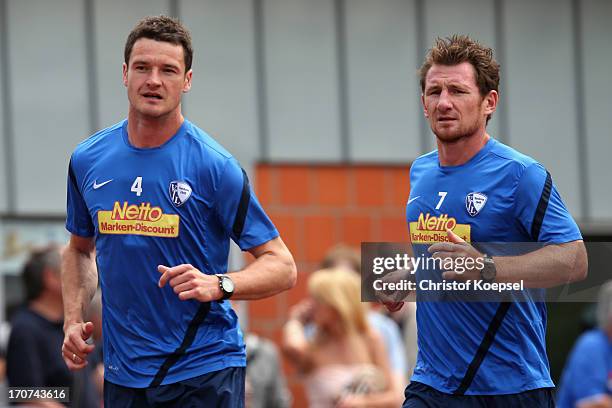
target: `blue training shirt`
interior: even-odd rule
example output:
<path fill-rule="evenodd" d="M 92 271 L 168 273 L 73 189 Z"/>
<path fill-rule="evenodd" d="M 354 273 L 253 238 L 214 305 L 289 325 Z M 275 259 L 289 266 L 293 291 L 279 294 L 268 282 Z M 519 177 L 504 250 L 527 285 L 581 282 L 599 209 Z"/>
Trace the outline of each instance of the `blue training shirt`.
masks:
<path fill-rule="evenodd" d="M 580 403 L 606 395 L 612 398 L 612 341 L 602 330 L 596 329 L 583 334 L 577 341 L 569 356 L 562 376 L 557 399 L 557 408 L 574 408 Z"/>
<path fill-rule="evenodd" d="M 411 189 L 407 207 L 407 219 L 415 256 L 429 256 L 427 249 L 432 243 L 447 241 L 446 227 L 470 243 L 530 242 L 563 243 L 582 239 L 579 229 L 564 205 L 548 172 L 536 161 L 491 138 L 482 149 L 465 164 L 457 166 L 440 166 L 437 150 L 420 157 L 413 163 L 410 173 Z M 492 395 L 516 393 L 537 388 L 553 387 L 545 347 L 546 315 L 545 303 L 531 301 L 504 303 L 494 302 L 419 302 L 417 309 L 418 339 L 418 357 L 412 380 L 426 384 L 442 392 L 471 395 Z M 417 281 L 426 277 L 423 271 L 417 271 Z"/>
<path fill-rule="evenodd" d="M 113 383 L 129 387 L 147 387 L 153 384 L 169 384 L 228 367 L 245 365 L 245 348 L 237 317 L 228 302 L 201 303 L 195 300 L 181 301 L 169 284 L 159 289 L 157 265 L 173 266 L 189 263 L 206 274 L 226 273 L 230 238 L 244 250 L 260 245 L 278 236 L 278 232 L 259 204 L 249 185 L 248 178 L 235 159 L 206 133 L 186 120 L 172 138 L 159 147 L 143 149 L 132 146 L 127 139 L 127 120 L 95 134 L 78 145 L 71 158 L 69 167 L 66 229 L 73 234 L 84 237 L 95 237 L 97 266 L 103 295 L 103 319 L 105 378 Z"/>

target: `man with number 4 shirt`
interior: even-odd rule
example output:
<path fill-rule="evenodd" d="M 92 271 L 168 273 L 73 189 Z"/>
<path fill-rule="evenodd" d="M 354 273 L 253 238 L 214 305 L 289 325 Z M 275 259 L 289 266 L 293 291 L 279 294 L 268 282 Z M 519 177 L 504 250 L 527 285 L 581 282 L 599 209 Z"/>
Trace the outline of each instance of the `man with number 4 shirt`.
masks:
<path fill-rule="evenodd" d="M 227 299 L 255 299 L 273 295 L 294 286 L 296 270 L 293 258 L 251 190 L 247 176 L 229 152 L 181 114 L 181 95 L 192 87 L 192 52 L 190 34 L 177 20 L 161 16 L 145 18 L 133 29 L 126 42 L 123 69 L 123 82 L 127 89 L 129 108 L 127 119 L 95 134 L 81 143 L 72 154 L 68 174 L 68 203 L 66 227 L 72 235 L 64 257 L 63 287 L 65 311 L 63 357 L 70 370 L 82 369 L 93 346 L 86 342 L 94 325 L 83 320 L 83 312 L 94 294 L 98 279 L 94 261 L 95 256 L 102 291 L 105 374 L 104 399 L 107 406 L 149 407 L 222 406 L 240 407 L 244 405 L 245 366 L 245 346 L 236 315 Z M 226 274 L 230 239 L 255 257 L 255 261 L 240 271 Z"/>

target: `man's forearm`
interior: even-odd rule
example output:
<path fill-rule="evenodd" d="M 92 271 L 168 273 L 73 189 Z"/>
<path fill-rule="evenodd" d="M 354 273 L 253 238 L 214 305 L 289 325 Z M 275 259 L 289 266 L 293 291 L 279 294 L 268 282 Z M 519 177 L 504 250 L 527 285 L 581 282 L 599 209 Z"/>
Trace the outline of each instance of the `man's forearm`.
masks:
<path fill-rule="evenodd" d="M 228 274 L 235 283 L 235 292 L 231 299 L 240 300 L 247 300 L 258 299 L 272 296 L 285 290 L 289 289 L 295 285 L 296 275 L 296 269 L 295 264 L 289 252 L 272 252 L 263 254 L 241 271 Z"/>
<path fill-rule="evenodd" d="M 570 243 L 549 245 L 531 253 L 519 256 L 501 257 L 493 257 L 497 271 L 496 282 L 524 282 L 525 287 L 534 288 L 548 288 L 584 279 L 587 272 L 587 256 L 583 241 L 575 241 Z"/>
<path fill-rule="evenodd" d="M 63 253 L 62 280 L 62 289 L 64 308 L 64 319 L 65 325 L 76 322 L 82 322 L 87 308 L 96 291 L 97 285 L 97 272 L 94 262 L 92 253 L 84 253 L 72 247 L 68 246 Z"/>

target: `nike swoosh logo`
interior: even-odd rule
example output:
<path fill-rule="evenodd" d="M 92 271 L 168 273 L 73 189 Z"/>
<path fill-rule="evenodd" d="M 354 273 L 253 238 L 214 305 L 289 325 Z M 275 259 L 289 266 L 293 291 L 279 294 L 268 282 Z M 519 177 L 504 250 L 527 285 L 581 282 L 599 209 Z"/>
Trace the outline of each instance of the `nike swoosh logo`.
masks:
<path fill-rule="evenodd" d="M 97 184 L 97 180 L 94 181 L 93 186 L 93 190 L 98 189 L 107 184 L 114 180 L 113 179 L 109 179 L 111 180 L 108 180 L 99 184 Z"/>
<path fill-rule="evenodd" d="M 421 197 L 419 196 L 409 199 L 408 203 L 406 204 L 408 205 L 413 201 Z"/>

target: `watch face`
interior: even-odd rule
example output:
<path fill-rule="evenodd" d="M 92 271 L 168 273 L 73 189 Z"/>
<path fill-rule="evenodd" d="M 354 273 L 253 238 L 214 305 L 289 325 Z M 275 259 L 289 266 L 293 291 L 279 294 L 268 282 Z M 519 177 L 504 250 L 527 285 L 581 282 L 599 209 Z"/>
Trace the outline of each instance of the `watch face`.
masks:
<path fill-rule="evenodd" d="M 490 260 L 485 259 L 484 265 L 484 269 L 482 271 L 481 275 L 483 279 L 487 280 L 491 280 L 495 278 L 496 274 L 496 268 L 494 262 Z"/>
<path fill-rule="evenodd" d="M 232 293 L 234 290 L 234 284 L 232 280 L 226 277 L 222 279 L 222 287 L 225 292 Z"/>

